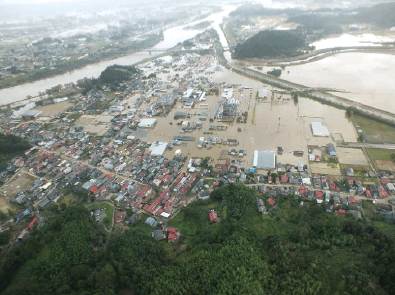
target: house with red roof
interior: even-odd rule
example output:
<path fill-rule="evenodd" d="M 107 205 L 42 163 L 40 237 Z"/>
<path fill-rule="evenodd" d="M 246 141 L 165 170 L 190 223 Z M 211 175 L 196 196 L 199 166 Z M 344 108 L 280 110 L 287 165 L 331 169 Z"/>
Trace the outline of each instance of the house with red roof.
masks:
<path fill-rule="evenodd" d="M 99 190 L 97 186 L 93 186 L 90 191 L 94 194 L 96 195 L 99 191 Z"/>
<path fill-rule="evenodd" d="M 385 185 L 389 183 L 391 181 L 387 178 L 384 177 L 380 179 L 383 185 Z"/>
<path fill-rule="evenodd" d="M 335 213 L 338 215 L 345 215 L 346 214 L 346 210 L 342 209 L 338 209 L 340 210 L 336 210 Z"/>
<path fill-rule="evenodd" d="M 299 195 L 302 196 L 306 196 L 308 191 L 308 189 L 306 187 L 302 186 L 301 186 L 299 190 Z"/>
<path fill-rule="evenodd" d="M 370 190 L 366 190 L 365 192 L 366 196 L 367 197 L 371 198 L 372 196 L 371 191 Z"/>
<path fill-rule="evenodd" d="M 354 196 L 349 196 L 348 201 L 351 203 L 356 203 L 356 200 Z"/>
<path fill-rule="evenodd" d="M 281 176 L 281 183 L 288 183 L 288 179 L 289 181 L 288 175 L 285 174 Z"/>
<path fill-rule="evenodd" d="M 315 198 L 318 199 L 322 200 L 323 198 L 323 192 L 321 191 L 315 191 Z"/>
<path fill-rule="evenodd" d="M 118 223 L 123 222 L 126 216 L 126 212 L 120 211 L 116 211 L 115 214 L 115 218 L 114 216 L 115 222 L 116 223 Z"/>
<path fill-rule="evenodd" d="M 33 219 L 26 228 L 26 230 L 31 230 L 34 226 L 36 223 L 37 221 L 38 223 L 38 219 L 39 218 L 35 217 Z"/>
<path fill-rule="evenodd" d="M 274 200 L 271 198 L 270 198 L 267 200 L 270 205 L 273 206 L 275 205 L 275 200 Z"/>
<path fill-rule="evenodd" d="M 150 187 L 146 186 L 142 188 L 137 194 L 137 196 L 141 198 L 144 197 L 145 197 L 152 191 Z"/>
<path fill-rule="evenodd" d="M 172 227 L 173 228 L 169 228 L 168 231 L 168 241 L 171 242 L 175 241 L 177 239 L 178 233 L 177 229 Z"/>
<path fill-rule="evenodd" d="M 209 216 L 210 222 L 216 222 L 218 221 L 217 212 L 214 210 L 212 210 L 209 212 Z"/>

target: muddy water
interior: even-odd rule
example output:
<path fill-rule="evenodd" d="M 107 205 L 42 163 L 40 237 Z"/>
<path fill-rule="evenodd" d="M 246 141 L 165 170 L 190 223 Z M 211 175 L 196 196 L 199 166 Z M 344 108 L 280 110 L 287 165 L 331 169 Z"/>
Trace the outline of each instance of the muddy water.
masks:
<path fill-rule="evenodd" d="M 340 36 L 323 39 L 313 43 L 312 45 L 316 47 L 317 50 L 322 49 L 338 47 L 343 47 L 366 46 L 382 46 L 382 42 L 393 42 L 395 39 L 395 33 L 388 36 L 383 36 L 372 34 L 361 34 L 357 35 L 345 34 L 340 35 Z"/>
<path fill-rule="evenodd" d="M 276 150 L 278 146 L 282 146 L 286 152 L 278 157 L 277 162 L 285 164 L 308 164 L 307 156 L 299 157 L 294 156 L 292 151 L 297 148 L 303 148 L 307 154 L 308 145 L 324 146 L 328 143 L 333 141 L 331 137 L 317 138 L 312 136 L 310 125 L 312 121 L 321 121 L 327 125 L 330 133 L 341 133 L 345 141 L 355 142 L 357 138 L 353 125 L 346 118 L 345 111 L 330 107 L 308 99 L 301 98 L 298 104 L 285 95 L 281 99 L 274 97 L 273 103 L 270 99 L 260 102 L 255 99 L 258 88 L 265 85 L 260 82 L 255 81 L 227 70 L 223 70 L 212 75 L 210 79 L 218 83 L 239 84 L 252 87 L 252 89 L 242 89 L 238 87 L 234 94 L 234 98 L 240 101 L 238 111 L 248 111 L 248 119 L 246 124 L 229 123 L 219 122 L 210 123 L 208 119 L 204 121 L 202 129 L 183 134 L 193 136 L 197 139 L 192 142 L 188 142 L 188 146 L 176 147 L 171 151 L 166 151 L 165 156 L 171 158 L 176 149 L 181 149 L 184 156 L 193 157 L 205 157 L 210 154 L 215 163 L 222 163 L 227 158 L 241 161 L 244 167 L 252 167 L 254 150 Z M 183 109 L 183 104 L 179 102 L 166 118 L 157 118 L 158 123 L 155 128 L 149 130 L 144 140 L 151 142 L 156 141 L 170 142 L 175 135 L 181 135 L 178 131 L 181 127 L 176 125 L 177 121 L 173 120 L 174 112 L 182 110 L 193 114 L 200 109 Z M 234 147 L 216 144 L 212 149 L 198 148 L 197 143 L 199 137 L 208 137 L 204 132 L 208 131 L 210 124 L 227 125 L 227 131 L 213 131 L 213 135 L 219 139 L 226 138 L 237 138 L 240 144 L 233 148 L 246 150 L 248 156 L 242 157 L 229 156 L 227 150 Z M 208 115 L 218 100 L 218 96 L 207 96 Z M 194 115 L 188 121 L 193 122 L 204 116 Z M 238 128 L 242 128 L 242 132 L 238 132 Z M 270 89 L 270 86 L 265 86 Z"/>
<path fill-rule="evenodd" d="M 390 54 L 366 53 L 342 53 L 317 61 L 301 65 L 291 66 L 286 67 L 280 78 L 286 80 L 308 86 L 315 87 L 329 87 L 348 91 L 351 93 L 336 93 L 336 95 L 374 107 L 395 113 L 395 85 L 394 81 L 395 73 L 395 56 Z M 263 67 L 264 72 L 270 69 Z"/>

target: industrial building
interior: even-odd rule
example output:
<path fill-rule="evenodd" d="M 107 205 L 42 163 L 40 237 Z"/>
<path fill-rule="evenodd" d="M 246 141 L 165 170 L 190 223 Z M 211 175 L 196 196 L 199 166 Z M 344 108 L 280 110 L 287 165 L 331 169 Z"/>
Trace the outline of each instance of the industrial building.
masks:
<path fill-rule="evenodd" d="M 112 112 L 120 112 L 124 110 L 124 107 L 120 105 L 112 105 L 114 106 L 110 106 L 109 111 Z"/>
<path fill-rule="evenodd" d="M 263 88 L 259 88 L 258 91 L 258 99 L 267 99 L 269 96 L 269 91 L 267 89 Z"/>
<path fill-rule="evenodd" d="M 157 156 L 161 155 L 159 156 L 163 155 L 164 151 L 165 151 L 168 144 L 167 142 L 153 142 L 149 149 L 151 151 L 151 155 Z"/>
<path fill-rule="evenodd" d="M 142 119 L 139 124 L 138 127 L 143 128 L 151 128 L 155 127 L 155 126 L 157 122 L 157 120 L 155 119 Z"/>
<path fill-rule="evenodd" d="M 329 137 L 330 134 L 327 127 L 320 122 L 311 122 L 311 124 L 312 132 L 314 136 Z"/>
<path fill-rule="evenodd" d="M 257 168 L 258 169 L 265 169 L 270 170 L 275 168 L 276 154 L 274 151 L 261 151 L 255 150 L 254 153 L 253 163 L 253 167 Z"/>

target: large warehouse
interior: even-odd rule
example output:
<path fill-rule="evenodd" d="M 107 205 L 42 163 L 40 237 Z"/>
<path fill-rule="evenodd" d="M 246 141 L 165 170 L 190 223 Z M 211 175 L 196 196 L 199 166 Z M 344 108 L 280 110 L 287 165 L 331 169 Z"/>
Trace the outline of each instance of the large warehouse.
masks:
<path fill-rule="evenodd" d="M 311 122 L 311 126 L 313 135 L 316 136 L 329 137 L 330 135 L 327 127 L 320 122 Z"/>
<path fill-rule="evenodd" d="M 274 169 L 275 167 L 275 161 L 276 153 L 273 151 L 261 151 L 255 150 L 254 153 L 253 163 L 253 167 L 257 168 L 258 169 Z"/>
<path fill-rule="evenodd" d="M 142 119 L 139 124 L 138 127 L 143 128 L 150 128 L 155 127 L 157 120 L 155 119 Z"/>

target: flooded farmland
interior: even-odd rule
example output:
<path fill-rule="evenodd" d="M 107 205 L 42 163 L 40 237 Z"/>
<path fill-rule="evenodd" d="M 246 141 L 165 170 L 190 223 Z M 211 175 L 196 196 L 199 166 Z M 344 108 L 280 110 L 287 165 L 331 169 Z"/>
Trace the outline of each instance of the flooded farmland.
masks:
<path fill-rule="evenodd" d="M 345 90 L 351 93 L 336 93 L 336 95 L 380 109 L 395 113 L 395 85 L 392 78 L 395 77 L 395 60 L 394 55 L 390 54 L 368 53 L 361 53 L 351 52 L 349 53 L 342 53 L 313 62 L 300 65 L 286 67 L 280 78 L 289 81 L 312 87 L 328 87 Z M 273 67 L 263 67 L 262 72 L 266 72 Z"/>

